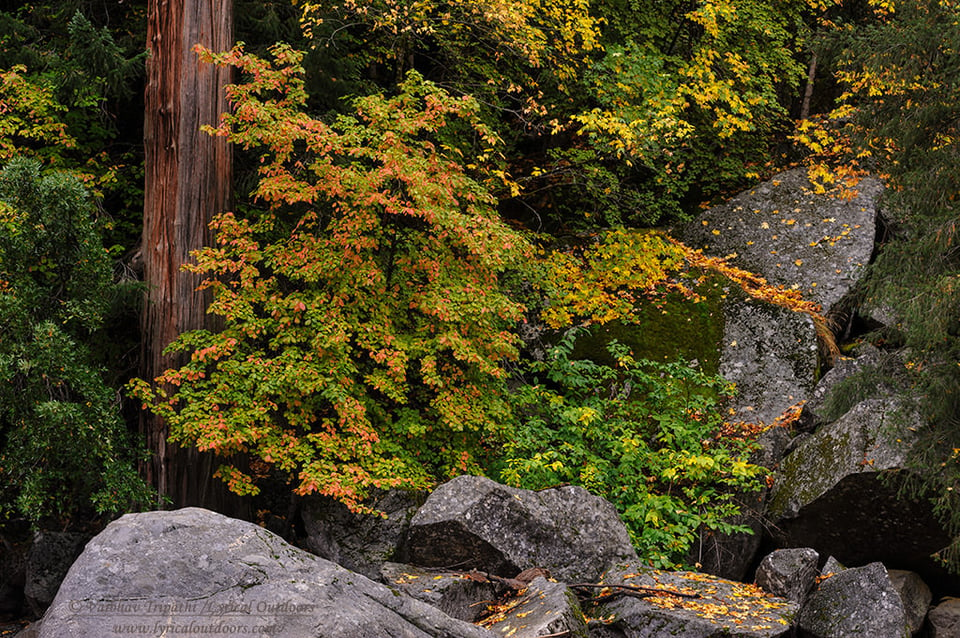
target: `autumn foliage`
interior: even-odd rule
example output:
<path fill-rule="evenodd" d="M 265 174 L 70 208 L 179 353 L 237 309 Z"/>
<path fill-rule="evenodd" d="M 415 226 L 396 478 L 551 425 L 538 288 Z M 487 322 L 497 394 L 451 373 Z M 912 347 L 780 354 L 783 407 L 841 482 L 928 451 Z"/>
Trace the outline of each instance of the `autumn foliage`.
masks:
<path fill-rule="evenodd" d="M 717 271 L 773 302 L 804 303 L 705 257 L 657 232 L 620 229 L 598 234 L 595 243 L 535 259 L 525 237 L 502 222 L 497 198 L 517 197 L 522 184 L 510 177 L 488 104 L 441 88 L 410 71 L 396 87 L 353 100 L 353 111 L 324 119 L 311 115 L 300 52 L 277 45 L 268 61 L 236 48 L 228 53 L 199 52 L 204 61 L 238 68 L 243 80 L 227 88 L 233 109 L 212 132 L 258 159 L 255 207 L 215 218 L 216 244 L 197 252 L 188 268 L 200 274 L 215 298 L 209 310 L 223 320 L 220 331 L 188 331 L 169 347 L 190 354 L 190 363 L 132 387 L 145 406 L 167 420 L 173 440 L 225 456 L 247 454 L 257 471 L 225 464 L 218 473 L 236 493 L 253 494 L 263 467 L 294 478 L 298 494 L 325 494 L 357 509 L 372 487 L 424 487 L 457 473 L 491 471 L 519 485 L 567 481 L 582 484 L 616 502 L 632 526 L 637 544 L 663 564 L 680 560 L 701 529 L 730 531 L 724 518 L 737 510 L 723 490 L 753 487 L 761 471 L 746 460 L 747 442 L 720 437 L 726 383 L 676 364 L 651 364 L 616 346 L 618 368 L 576 362 L 571 350 L 513 370 L 515 387 L 507 393 L 508 361 L 518 358 L 516 327 L 526 309 L 506 292 L 505 276 L 547 299 L 540 318 L 554 331 L 627 317 L 639 307 L 675 292 L 696 301 L 698 295 L 684 283 L 691 269 Z M 361 15 L 371 36 L 370 59 L 395 61 L 399 71 L 407 54 L 431 42 L 450 57 L 473 41 L 469 34 L 487 22 L 502 27 L 487 38 L 516 32 L 509 59 L 531 71 L 553 60 L 554 81 L 573 80 L 576 59 L 538 39 L 544 24 L 566 24 L 570 51 L 587 52 L 594 21 L 571 25 L 560 15 L 535 13 L 532 3 L 456 4 L 460 22 L 428 3 L 404 6 L 431 19 L 417 20 L 392 10 L 394 3 L 343 3 L 341 15 Z M 508 90 L 497 104 L 510 105 L 509 94 L 524 104 L 508 116 L 543 134 L 551 111 L 543 101 Z M 635 391 L 629 397 L 609 394 L 626 375 Z M 448 85 L 461 88 L 486 71 L 469 70 Z M 305 22 L 318 30 L 330 25 L 312 20 L 306 5 Z"/>
<path fill-rule="evenodd" d="M 713 274 L 736 285 L 751 298 L 810 316 L 818 337 L 829 357 L 840 355 L 833 334 L 819 304 L 803 298 L 799 290 L 769 283 L 762 277 L 733 265 L 723 258 L 709 256 L 660 231 L 617 228 L 602 234 L 587 246 L 553 251 L 543 259 L 546 271 L 544 288 L 550 300 L 541 317 L 551 327 L 557 329 L 580 324 L 601 324 L 621 320 L 630 322 L 644 304 L 660 305 L 669 293 L 675 293 L 694 302 L 704 301 L 694 285 L 705 275 Z"/>
<path fill-rule="evenodd" d="M 75 141 L 67 134 L 65 125 L 58 117 L 65 108 L 56 101 L 52 91 L 48 88 L 36 85 L 25 78 L 26 68 L 21 65 L 5 71 L 0 71 L 0 160 L 7 161 L 24 153 L 28 146 L 41 144 L 51 148 L 58 146 L 71 147 L 75 145 Z"/>
<path fill-rule="evenodd" d="M 357 99 L 354 112 L 329 124 L 306 114 L 300 53 L 277 46 L 268 62 L 237 49 L 224 54 L 203 53 L 206 60 L 239 68 L 246 80 L 228 88 L 234 110 L 213 133 L 260 155 L 259 181 L 254 196 L 263 208 L 245 216 L 226 214 L 215 219 L 216 245 L 197 252 L 194 266 L 215 296 L 209 311 L 223 318 L 222 332 L 197 331 L 182 335 L 170 349 L 192 352 L 189 364 L 158 377 L 156 385 L 138 381 L 134 388 L 149 408 L 167 419 L 173 439 L 222 454 L 247 453 L 297 478 L 299 494 L 318 492 L 355 506 L 371 487 L 424 486 L 436 478 L 474 470 L 486 443 L 498 437 L 494 426 L 507 415 L 502 360 L 517 356 L 513 327 L 524 309 L 501 291 L 498 278 L 526 250 L 523 238 L 500 222 L 483 178 L 498 139 L 476 119 L 477 104 L 471 98 L 453 97 L 411 73 L 394 98 L 375 96 Z M 219 472 L 236 492 L 256 493 L 251 475 L 226 465 Z"/>
<path fill-rule="evenodd" d="M 516 329 L 526 309 L 505 292 L 504 275 L 540 269 L 548 301 L 541 318 L 554 329 L 613 320 L 675 291 L 697 299 L 682 280 L 693 267 L 743 279 L 745 275 L 654 232 L 615 230 L 577 251 L 555 251 L 536 261 L 524 237 L 501 222 L 491 190 L 503 185 L 495 134 L 479 120 L 476 100 L 451 95 L 412 72 L 391 98 L 377 95 L 355 100 L 355 112 L 327 122 L 308 115 L 299 52 L 276 46 L 269 62 L 238 49 L 222 54 L 202 53 L 206 60 L 239 68 L 245 80 L 227 88 L 234 108 L 212 132 L 258 156 L 257 209 L 215 218 L 216 244 L 197 252 L 191 266 L 215 296 L 209 311 L 222 318 L 222 330 L 186 332 L 169 348 L 190 354 L 190 363 L 132 387 L 145 406 L 167 420 L 173 440 L 226 456 L 241 453 L 295 480 L 298 494 L 320 493 L 359 509 L 371 487 L 424 487 L 455 474 L 500 469 L 508 481 L 538 488 L 559 481 L 578 482 L 616 502 L 646 555 L 664 565 L 681 560 L 701 529 L 733 530 L 723 519 L 737 510 L 724 489 L 754 487 L 761 471 L 746 460 L 747 441 L 723 436 L 720 406 L 728 386 L 684 366 L 641 362 L 623 348 L 617 350 L 618 369 L 572 360 L 569 342 L 563 355 L 520 368 L 519 388 L 507 393 L 507 362 L 518 357 Z M 257 493 L 255 473 L 225 463 L 218 472 L 236 493 Z M 777 301 L 777 290 L 751 279 L 752 288 Z M 613 392 L 625 374 L 632 392 Z"/>

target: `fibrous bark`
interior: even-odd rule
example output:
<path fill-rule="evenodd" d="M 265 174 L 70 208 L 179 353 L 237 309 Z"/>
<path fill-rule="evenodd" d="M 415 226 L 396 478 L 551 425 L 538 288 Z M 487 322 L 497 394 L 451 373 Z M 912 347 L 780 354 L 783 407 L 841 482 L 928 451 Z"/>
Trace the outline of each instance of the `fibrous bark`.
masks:
<path fill-rule="evenodd" d="M 214 215 L 225 210 L 229 203 L 232 167 L 231 152 L 224 138 L 210 136 L 200 130 L 202 125 L 216 125 L 220 116 L 228 107 L 222 87 L 229 81 L 229 69 L 200 63 L 193 48 L 198 43 L 214 50 L 226 50 L 232 46 L 232 0 L 150 0 L 148 10 L 148 47 L 150 51 L 145 98 L 145 192 L 143 244 L 144 274 L 147 290 L 142 322 L 143 340 L 143 377 L 151 379 L 179 363 L 173 356 L 162 355 L 162 350 L 182 332 L 207 327 L 208 293 L 197 291 L 198 277 L 181 269 L 193 251 L 210 242 L 208 224 Z M 146 469 L 147 478 L 176 505 L 198 504 L 210 507 L 219 486 L 209 478 L 212 459 L 200 459 L 195 451 L 181 449 L 167 441 L 168 433 L 163 420 L 145 413 L 141 427 L 154 457 Z"/>

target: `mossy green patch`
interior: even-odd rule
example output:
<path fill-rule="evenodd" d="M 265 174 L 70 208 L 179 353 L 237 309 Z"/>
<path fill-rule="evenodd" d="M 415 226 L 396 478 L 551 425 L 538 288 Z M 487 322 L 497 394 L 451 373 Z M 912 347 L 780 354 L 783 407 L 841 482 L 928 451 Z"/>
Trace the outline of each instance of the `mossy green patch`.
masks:
<path fill-rule="evenodd" d="M 613 361 L 606 348 L 607 344 L 615 340 L 629 347 L 635 358 L 657 361 L 697 361 L 699 369 L 706 374 L 713 375 L 718 373 L 724 323 L 722 305 L 724 290 L 720 278 L 712 277 L 693 287 L 703 300 L 695 301 L 677 293 L 671 293 L 664 298 L 644 305 L 629 319 L 615 321 L 592 328 L 590 335 L 580 336 L 572 358 L 588 358 L 598 363 L 613 365 Z"/>
<path fill-rule="evenodd" d="M 776 517 L 796 515 L 792 508 L 804 506 L 814 501 L 836 480 L 835 469 L 844 462 L 844 456 L 849 457 L 857 442 L 851 440 L 851 432 L 847 429 L 833 429 L 828 433 L 820 432 L 807 441 L 803 448 L 788 456 L 781 463 L 780 469 L 779 486 L 773 491 L 767 512 Z"/>

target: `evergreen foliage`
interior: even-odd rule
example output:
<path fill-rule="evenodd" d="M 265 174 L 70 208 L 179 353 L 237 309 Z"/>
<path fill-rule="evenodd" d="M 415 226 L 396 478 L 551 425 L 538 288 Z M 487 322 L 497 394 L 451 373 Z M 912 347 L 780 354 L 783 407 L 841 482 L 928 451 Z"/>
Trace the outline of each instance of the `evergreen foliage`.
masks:
<path fill-rule="evenodd" d="M 86 3 L 74 2 L 52 3 L 40 2 L 28 10 L 0 12 L 0 70 L 6 69 L 6 76 L 16 75 L 27 88 L 17 95 L 17 109 L 31 107 L 29 118 L 34 123 L 32 128 L 25 127 L 10 137 L 8 147 L 0 146 L 0 155 L 8 159 L 17 154 L 29 154 L 42 159 L 49 164 L 81 176 L 86 187 L 105 202 L 110 212 L 103 229 L 110 248 L 118 252 L 130 249 L 139 236 L 140 217 L 142 213 L 142 150 L 141 85 L 146 56 L 142 40 L 131 43 L 131 32 L 120 30 L 117 34 L 92 20 L 80 10 Z M 43 113 L 50 113 L 59 128 L 59 140 L 32 137 Z M 111 8 L 114 20 L 125 19 L 127 28 L 137 27 L 137 8 L 131 5 Z M 36 109 L 36 103 L 42 99 L 43 110 Z M 102 22 L 110 23 L 109 14 Z"/>
<path fill-rule="evenodd" d="M 63 521 L 84 512 L 110 513 L 126 511 L 148 501 L 150 490 L 137 476 L 115 389 L 107 387 L 87 345 L 103 324 L 104 315 L 115 292 L 111 264 L 100 241 L 90 197 L 75 177 L 61 173 L 42 174 L 36 160 L 16 159 L 0 173 L 0 478 L 0 517 L 20 515 L 36 523 L 48 517 Z"/>
<path fill-rule="evenodd" d="M 896 335 L 908 349 L 907 364 L 921 397 L 927 424 L 913 449 L 909 465 L 916 473 L 903 475 L 905 494 L 932 498 L 936 511 L 956 540 L 940 556 L 954 569 L 960 569 L 960 366 L 960 256 L 957 245 L 960 235 L 960 59 L 960 4 L 949 0 L 914 0 L 897 4 L 896 12 L 866 31 L 857 44 L 863 53 L 850 55 L 859 78 L 870 84 L 873 76 L 886 87 L 884 99 L 868 99 L 861 107 L 860 119 L 869 133 L 865 141 L 872 148 L 882 147 L 878 160 L 882 171 L 889 173 L 892 192 L 884 203 L 898 224 L 897 232 L 883 250 L 871 274 L 867 296 L 873 303 L 889 305 L 899 316 Z"/>
<path fill-rule="evenodd" d="M 817 131 L 812 148 L 841 165 L 833 174 L 855 174 L 870 166 L 885 176 L 889 187 L 883 203 L 890 228 L 889 238 L 870 270 L 862 297 L 873 308 L 888 308 L 898 319 L 876 337 L 886 344 L 906 348 L 895 369 L 888 362 L 840 388 L 836 402 L 849 401 L 859 387 L 861 395 L 883 381 L 921 400 L 926 423 L 913 447 L 908 471 L 899 475 L 906 496 L 930 499 L 956 541 L 940 555 L 955 569 L 960 569 L 960 368 L 960 255 L 958 251 L 960 200 L 960 7 L 956 0 L 905 0 L 894 2 L 873 2 L 859 24 L 838 22 L 823 44 L 823 56 L 835 62 L 843 91 L 838 107 Z"/>

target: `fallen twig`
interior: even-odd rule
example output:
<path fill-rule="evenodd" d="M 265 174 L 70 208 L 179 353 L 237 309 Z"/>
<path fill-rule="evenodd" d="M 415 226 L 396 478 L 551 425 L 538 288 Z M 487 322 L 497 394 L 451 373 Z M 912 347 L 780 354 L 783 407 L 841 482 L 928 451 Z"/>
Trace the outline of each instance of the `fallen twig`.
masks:
<path fill-rule="evenodd" d="M 594 602 L 608 598 L 615 595 L 625 595 L 642 598 L 650 597 L 662 594 L 694 599 L 701 598 L 699 594 L 689 594 L 666 589 L 639 586 L 608 584 L 585 583 L 569 584 L 570 589 L 580 588 L 587 589 L 591 588 L 598 589 L 616 589 L 617 591 L 607 595 L 602 595 L 585 599 L 585 602 Z"/>

